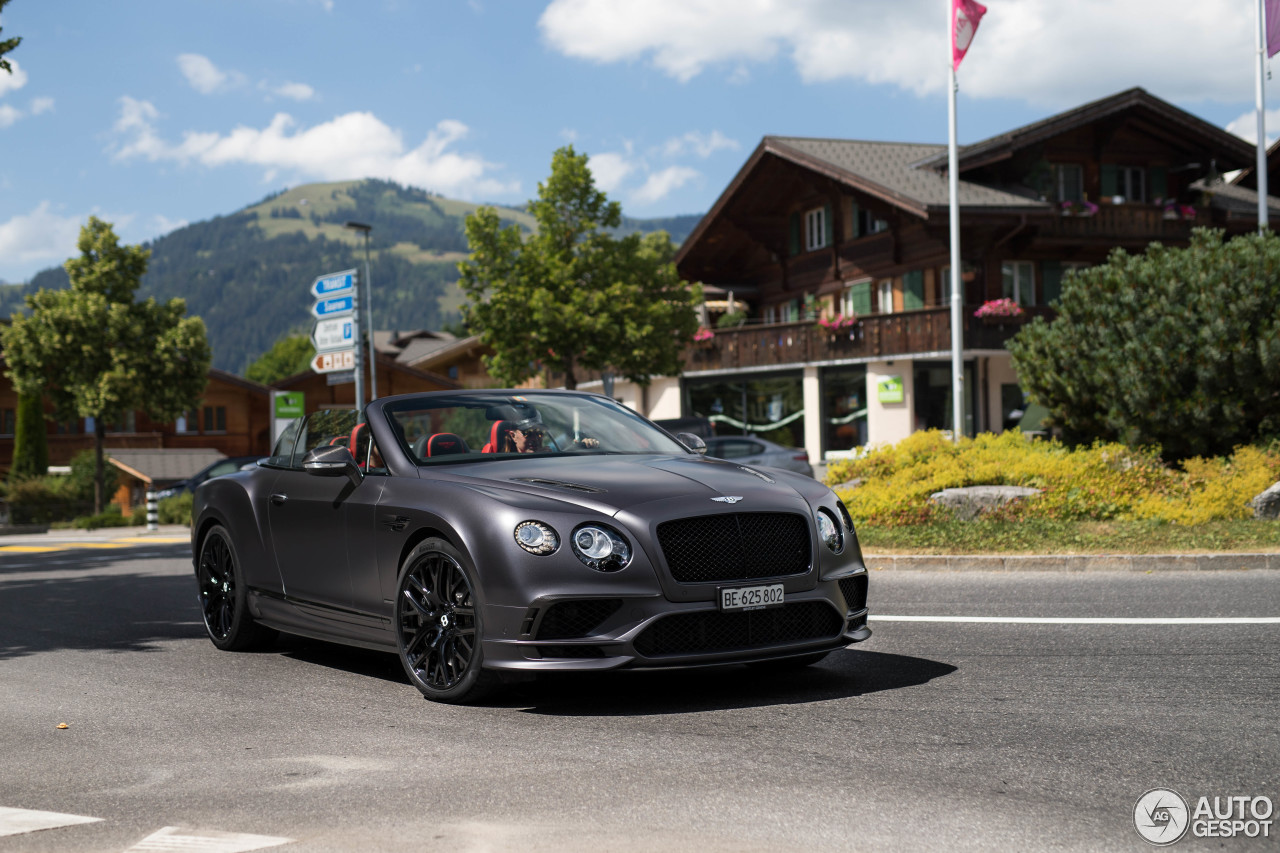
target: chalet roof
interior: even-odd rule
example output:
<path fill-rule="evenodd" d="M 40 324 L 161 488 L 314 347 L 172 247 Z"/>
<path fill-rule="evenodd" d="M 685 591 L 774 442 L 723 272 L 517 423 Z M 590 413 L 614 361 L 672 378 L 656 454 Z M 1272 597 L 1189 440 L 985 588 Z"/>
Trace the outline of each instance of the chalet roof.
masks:
<path fill-rule="evenodd" d="M 117 467 L 139 479 L 152 484 L 174 482 L 187 479 L 214 462 L 225 458 L 225 454 L 213 448 L 120 449 L 106 448 L 105 453 L 109 461 Z"/>
<path fill-rule="evenodd" d="M 1177 126 L 1184 134 L 1205 137 L 1217 149 L 1240 157 L 1243 162 L 1229 166 L 1223 163 L 1222 168 L 1239 168 L 1252 161 L 1254 148 L 1252 144 L 1235 135 L 1151 94 L 1141 87 L 1134 87 L 960 148 L 958 158 L 961 171 L 1008 157 L 1014 150 L 1036 144 L 1050 138 L 1119 113 L 1139 109 L 1144 109 L 1159 116 L 1163 120 Z M 945 149 L 920 161 L 920 167 L 942 170 L 946 167 L 947 153 Z"/>
<path fill-rule="evenodd" d="M 907 207 L 924 208 L 949 205 L 948 176 L 935 170 L 914 167 L 920 160 L 941 152 L 945 159 L 946 146 L 923 144 L 787 137 L 766 137 L 766 147 L 780 156 L 825 173 L 836 180 Z M 1051 209 L 1046 202 L 962 180 L 958 182 L 958 202 L 964 207 L 991 206 L 1002 208 Z"/>
<path fill-rule="evenodd" d="M 1213 182 L 1198 180 L 1191 185 L 1192 189 L 1204 192 L 1210 196 L 1210 207 L 1256 216 L 1258 208 L 1258 190 L 1232 183 L 1224 182 L 1220 179 Z M 1280 198 L 1268 194 L 1267 206 L 1270 218 L 1280 218 Z"/>
<path fill-rule="evenodd" d="M 405 361 L 417 369 L 426 370 L 459 354 L 463 354 L 481 345 L 479 336 L 473 335 L 468 337 L 445 342 L 440 346 L 434 347 L 419 355 L 412 362 L 403 357 L 399 360 Z M 406 354 L 410 351 L 406 349 Z"/>
<path fill-rule="evenodd" d="M 270 395 L 271 387 L 220 369 L 211 367 L 208 371 L 208 379 L 217 380 L 265 396 Z"/>

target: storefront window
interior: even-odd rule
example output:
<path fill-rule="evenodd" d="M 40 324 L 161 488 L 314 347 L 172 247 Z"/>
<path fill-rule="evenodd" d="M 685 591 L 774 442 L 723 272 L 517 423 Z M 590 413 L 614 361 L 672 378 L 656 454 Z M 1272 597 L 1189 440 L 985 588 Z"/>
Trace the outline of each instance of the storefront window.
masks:
<path fill-rule="evenodd" d="M 867 443 L 867 430 L 866 367 L 827 369 L 822 375 L 824 424 L 823 451 L 852 449 Z"/>
<path fill-rule="evenodd" d="M 914 369 L 915 430 L 936 429 L 950 431 L 953 425 L 953 394 L 951 382 L 951 367 L 948 363 L 917 362 Z M 964 377 L 963 386 L 966 390 L 962 396 L 964 408 L 964 435 L 974 436 L 973 409 L 974 380 L 972 363 L 966 362 L 964 366 Z"/>
<path fill-rule="evenodd" d="M 685 385 L 685 416 L 706 417 L 714 424 L 717 435 L 752 435 L 787 446 L 804 446 L 804 413 L 801 374 L 797 373 L 746 379 L 689 380 Z"/>

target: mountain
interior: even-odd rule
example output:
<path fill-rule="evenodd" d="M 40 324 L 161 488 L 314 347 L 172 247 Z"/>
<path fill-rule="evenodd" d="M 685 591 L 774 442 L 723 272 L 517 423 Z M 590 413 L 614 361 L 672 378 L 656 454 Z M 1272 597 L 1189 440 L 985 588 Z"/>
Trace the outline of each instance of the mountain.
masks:
<path fill-rule="evenodd" d="M 149 268 L 141 283 L 140 296 L 186 299 L 188 312 L 205 319 L 216 367 L 239 373 L 286 332 L 310 332 L 310 283 L 321 274 L 352 268 L 364 271 L 364 236 L 343 226 L 349 220 L 372 225 L 369 242 L 375 326 L 385 329 L 437 328 L 458 319 L 463 297 L 457 286 L 457 262 L 468 256 L 463 220 L 480 205 L 446 198 L 379 179 L 304 185 L 272 195 L 233 214 L 185 226 L 144 245 L 152 251 Z M 36 274 L 28 284 L 0 286 L 0 318 L 23 308 L 22 296 L 39 288 L 61 289 L 68 284 L 64 269 L 56 266 Z M 616 234 L 667 230 L 677 244 L 691 232 L 700 214 L 656 219 L 625 219 Z M 504 224 L 514 224 L 527 231 L 535 227 L 533 217 L 521 209 L 496 206 Z"/>

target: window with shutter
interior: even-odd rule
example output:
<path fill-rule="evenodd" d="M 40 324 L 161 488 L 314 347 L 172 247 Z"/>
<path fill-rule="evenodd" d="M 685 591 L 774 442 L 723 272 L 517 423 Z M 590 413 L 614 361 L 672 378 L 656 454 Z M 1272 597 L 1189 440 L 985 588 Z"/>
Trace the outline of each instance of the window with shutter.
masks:
<path fill-rule="evenodd" d="M 903 277 L 903 304 L 904 310 L 911 310 L 924 308 L 924 284 L 923 271 L 918 270 L 905 273 Z"/>

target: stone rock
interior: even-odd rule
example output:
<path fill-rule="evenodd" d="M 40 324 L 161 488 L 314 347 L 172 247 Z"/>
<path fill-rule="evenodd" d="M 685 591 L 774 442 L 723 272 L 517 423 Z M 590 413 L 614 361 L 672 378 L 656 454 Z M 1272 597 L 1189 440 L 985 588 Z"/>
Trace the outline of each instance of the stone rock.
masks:
<path fill-rule="evenodd" d="M 1254 511 L 1254 518 L 1261 519 L 1280 519 L 1280 482 L 1277 482 L 1253 498 L 1250 503 Z"/>
<path fill-rule="evenodd" d="M 951 509 L 959 520 L 973 520 L 985 511 L 994 509 L 1004 504 L 1038 494 L 1041 490 L 1029 487 L 1001 485 L 988 485 L 946 489 L 930 495 L 930 501 Z"/>

